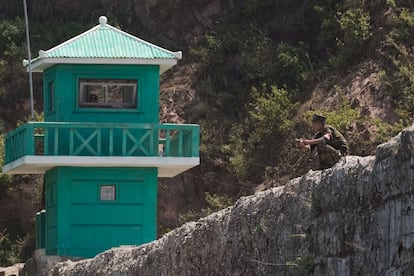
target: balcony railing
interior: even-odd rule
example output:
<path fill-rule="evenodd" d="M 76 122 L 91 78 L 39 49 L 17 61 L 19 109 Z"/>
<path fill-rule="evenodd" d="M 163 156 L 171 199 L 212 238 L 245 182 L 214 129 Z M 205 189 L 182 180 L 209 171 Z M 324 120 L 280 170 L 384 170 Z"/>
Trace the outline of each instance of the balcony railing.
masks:
<path fill-rule="evenodd" d="M 8 164 L 24 156 L 29 155 L 62 156 L 66 155 L 73 156 L 153 156 L 178 157 L 199 157 L 199 137 L 200 133 L 198 125 L 184 124 L 125 124 L 91 123 L 61 122 L 29 122 L 6 135 L 5 147 L 6 155 L 4 164 Z"/>

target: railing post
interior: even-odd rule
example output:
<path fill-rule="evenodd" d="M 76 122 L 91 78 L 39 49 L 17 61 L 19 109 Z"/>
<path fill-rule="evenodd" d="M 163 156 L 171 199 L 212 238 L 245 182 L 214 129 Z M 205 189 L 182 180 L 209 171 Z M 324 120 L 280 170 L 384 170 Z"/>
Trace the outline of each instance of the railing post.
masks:
<path fill-rule="evenodd" d="M 182 130 L 178 130 L 178 157 L 184 157 L 183 154 L 183 134 L 184 130 L 180 129 Z"/>
<path fill-rule="evenodd" d="M 109 130 L 109 156 L 113 156 L 113 152 L 114 140 L 114 129 L 111 127 Z"/>
<path fill-rule="evenodd" d="M 75 129 L 71 128 L 69 130 L 69 154 L 72 155 L 74 151 L 74 130 Z"/>
<path fill-rule="evenodd" d="M 45 126 L 44 133 L 44 155 L 49 155 L 49 132 L 50 132 L 48 127 Z"/>
<path fill-rule="evenodd" d="M 165 142 L 164 155 L 168 157 L 170 156 L 170 148 L 171 144 L 170 139 L 170 131 L 168 128 L 165 133 Z"/>
<path fill-rule="evenodd" d="M 97 131 L 96 137 L 97 135 L 97 155 L 100 156 L 102 155 L 101 147 L 102 143 L 101 138 L 102 137 L 101 132 L 102 128 L 97 128 L 96 132 Z"/>
<path fill-rule="evenodd" d="M 54 129 L 54 149 L 53 153 L 54 155 L 58 155 L 59 151 L 59 129 L 60 128 L 56 127 Z"/>
<path fill-rule="evenodd" d="M 191 157 L 199 157 L 199 152 L 200 134 L 200 130 L 199 126 L 194 126 L 192 130 L 192 134 L 191 149 Z"/>
<path fill-rule="evenodd" d="M 157 156 L 158 154 L 158 147 L 156 150 L 154 139 L 154 133 L 155 133 L 158 131 L 154 128 L 156 127 L 151 127 L 149 130 L 150 133 L 149 134 L 150 139 L 149 144 L 149 156 Z"/>
<path fill-rule="evenodd" d="M 126 140 L 127 131 L 124 127 L 122 130 L 122 156 L 125 156 L 126 155 L 126 151 L 127 147 L 126 148 L 127 138 Z"/>
<path fill-rule="evenodd" d="M 23 126 L 26 129 L 24 130 L 22 139 L 25 141 L 24 144 L 23 152 L 22 156 L 27 155 L 34 155 L 35 153 L 35 144 L 34 129 L 34 125 L 30 123 L 28 123 Z"/>

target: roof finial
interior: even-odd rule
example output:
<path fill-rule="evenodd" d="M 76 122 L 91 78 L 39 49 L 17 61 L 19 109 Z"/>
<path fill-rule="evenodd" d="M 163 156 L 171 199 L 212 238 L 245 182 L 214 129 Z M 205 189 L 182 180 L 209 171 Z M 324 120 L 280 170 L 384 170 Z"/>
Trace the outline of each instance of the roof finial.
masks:
<path fill-rule="evenodd" d="M 107 24 L 107 17 L 105 16 L 100 16 L 99 19 L 99 23 L 101 26 L 105 26 L 103 25 Z"/>

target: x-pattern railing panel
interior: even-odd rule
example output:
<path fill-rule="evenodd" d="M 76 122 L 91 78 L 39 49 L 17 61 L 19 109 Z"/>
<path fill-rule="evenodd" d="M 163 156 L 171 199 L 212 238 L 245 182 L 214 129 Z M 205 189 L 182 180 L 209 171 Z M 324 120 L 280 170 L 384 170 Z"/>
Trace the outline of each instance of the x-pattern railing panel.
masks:
<path fill-rule="evenodd" d="M 6 153 L 5 164 L 9 163 L 26 155 L 33 155 L 37 154 L 46 155 L 75 155 L 98 156 L 143 156 L 194 157 L 199 157 L 199 125 L 163 124 L 121 124 L 99 123 L 53 122 L 30 122 L 20 127 L 6 135 Z M 35 144 L 39 145 L 40 142 L 42 152 L 35 152 Z M 159 152 L 159 144 L 163 150 Z"/>
<path fill-rule="evenodd" d="M 82 152 L 82 150 L 86 149 L 91 155 L 100 155 L 101 135 L 101 130 L 97 129 L 87 136 L 86 137 L 87 133 L 85 138 L 82 133 L 80 133 L 78 129 L 71 128 L 70 131 L 70 137 L 69 141 L 70 143 L 70 147 L 69 151 L 70 155 L 77 155 Z M 79 140 L 80 144 L 78 147 L 75 147 L 75 137 Z M 96 145 L 94 146 L 91 145 L 92 141 L 96 136 Z"/>
<path fill-rule="evenodd" d="M 154 141 L 153 138 L 152 130 L 146 130 L 146 132 L 140 135 L 141 134 L 134 135 L 130 129 L 123 129 L 123 155 L 129 156 L 134 155 L 132 154 L 138 151 L 136 150 L 140 151 L 146 156 L 154 155 L 154 151 L 153 153 L 154 148 L 152 145 Z M 145 147 L 143 143 L 147 141 L 148 145 L 149 144 L 148 148 Z M 128 149 L 128 144 L 132 144 L 133 145 L 129 148 Z"/>

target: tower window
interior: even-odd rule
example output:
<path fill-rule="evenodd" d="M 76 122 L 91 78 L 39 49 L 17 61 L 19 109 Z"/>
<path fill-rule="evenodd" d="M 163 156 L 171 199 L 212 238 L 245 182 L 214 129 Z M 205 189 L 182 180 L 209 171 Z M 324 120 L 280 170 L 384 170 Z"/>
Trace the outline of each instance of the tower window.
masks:
<path fill-rule="evenodd" d="M 103 201 L 115 201 L 116 199 L 116 190 L 115 185 L 101 185 L 100 188 L 100 200 Z"/>
<path fill-rule="evenodd" d="M 79 84 L 79 106 L 82 107 L 111 108 L 137 108 L 137 80 L 132 80 L 116 79 L 112 80 L 96 79 L 80 79 Z"/>

